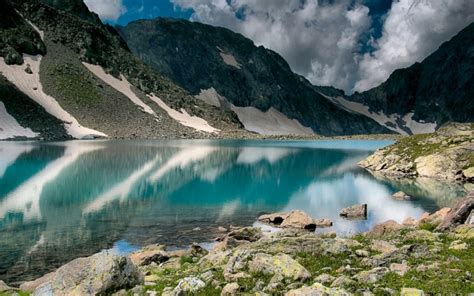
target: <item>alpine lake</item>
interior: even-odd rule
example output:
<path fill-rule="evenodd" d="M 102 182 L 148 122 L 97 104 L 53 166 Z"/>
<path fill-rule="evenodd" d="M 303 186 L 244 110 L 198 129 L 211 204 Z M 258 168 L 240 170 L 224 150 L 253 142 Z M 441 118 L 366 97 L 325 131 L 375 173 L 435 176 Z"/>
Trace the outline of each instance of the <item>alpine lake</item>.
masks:
<path fill-rule="evenodd" d="M 78 141 L 43 143 L 35 142 L 0 142 L 0 280 L 10 283 L 34 279 L 78 257 L 87 256 L 103 250 L 125 254 L 150 244 L 164 244 L 171 248 L 186 248 L 196 241 L 206 247 L 211 247 L 215 237 L 220 235 L 218 227 L 255 225 L 259 214 L 295 210 L 303 210 L 314 218 L 330 218 L 334 223 L 333 227 L 315 231 L 334 231 L 341 235 L 351 234 L 367 230 L 377 223 L 391 219 L 401 222 L 408 217 L 418 218 L 425 212 L 431 212 L 451 204 L 465 193 L 462 186 L 423 179 L 407 179 L 393 180 L 373 175 L 356 164 L 379 148 L 389 145 L 392 141 L 350 140 L 291 141 L 178 140 L 174 141 L 118 141 Z M 368 220 L 346 220 L 339 217 L 340 208 L 363 203 L 368 204 Z M 412 196 L 411 200 L 399 201 L 392 198 L 392 193 L 403 191 Z"/>

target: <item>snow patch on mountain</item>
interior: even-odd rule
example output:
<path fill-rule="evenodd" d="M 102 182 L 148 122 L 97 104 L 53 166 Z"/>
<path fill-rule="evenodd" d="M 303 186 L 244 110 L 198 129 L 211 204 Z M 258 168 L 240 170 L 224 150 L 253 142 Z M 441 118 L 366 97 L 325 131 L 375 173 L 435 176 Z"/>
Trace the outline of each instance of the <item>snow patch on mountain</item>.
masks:
<path fill-rule="evenodd" d="M 40 65 L 42 57 L 39 55 L 35 56 L 27 55 L 23 55 L 24 63 L 23 65 L 8 65 L 5 63 L 4 58 L 0 58 L 0 70 L 5 78 L 15 85 L 18 89 L 28 96 L 45 109 L 49 113 L 55 117 L 65 122 L 64 124 L 68 134 L 75 138 L 81 139 L 95 137 L 107 137 L 107 135 L 98 131 L 81 126 L 75 118 L 61 107 L 57 101 L 52 97 L 48 95 L 43 91 L 43 87 L 40 81 Z M 32 72 L 32 74 L 25 73 L 26 65 L 30 65 Z"/>
<path fill-rule="evenodd" d="M 132 85 L 128 81 L 122 74 L 119 80 L 111 75 L 106 73 L 102 67 L 98 65 L 94 65 L 83 62 L 84 66 L 97 77 L 109 85 L 113 88 L 127 97 L 144 112 L 156 116 L 156 114 L 151 107 L 150 107 L 139 98 L 131 89 Z"/>
<path fill-rule="evenodd" d="M 403 117 L 398 114 L 387 115 L 382 112 L 373 112 L 369 110 L 369 107 L 361 103 L 350 101 L 342 97 L 331 97 L 320 93 L 323 96 L 336 105 L 345 109 L 350 112 L 358 113 L 372 119 L 381 125 L 402 135 L 430 133 L 436 131 L 437 123 L 432 123 L 420 122 L 413 119 L 414 113 L 405 114 Z"/>
<path fill-rule="evenodd" d="M 241 122 L 247 130 L 264 135 L 287 135 L 292 134 L 297 135 L 314 134 L 313 130 L 300 124 L 298 120 L 289 118 L 279 111 L 272 107 L 268 111 L 264 112 L 254 107 L 239 107 L 232 105 L 231 110 L 235 112 Z"/>
<path fill-rule="evenodd" d="M 17 137 L 35 138 L 40 135 L 34 132 L 29 128 L 25 128 L 20 125 L 13 116 L 10 115 L 7 111 L 4 104 L 0 100 L 0 140 L 11 139 Z M 0 178 L 1 176 L 1 169 L 0 171 Z"/>
<path fill-rule="evenodd" d="M 193 129 L 209 133 L 218 133 L 220 130 L 213 127 L 209 125 L 207 121 L 201 118 L 196 116 L 192 116 L 187 113 L 185 109 L 181 109 L 179 112 L 171 108 L 163 101 L 159 98 L 153 94 L 151 95 L 147 95 L 151 100 L 158 104 L 159 107 L 166 111 L 169 116 L 177 121 L 182 125 L 193 128 Z"/>
<path fill-rule="evenodd" d="M 201 100 L 210 105 L 217 107 L 221 107 L 221 101 L 226 99 L 225 98 L 219 95 L 216 90 L 212 87 L 210 88 L 205 90 L 201 90 L 199 94 L 195 97 Z"/>
<path fill-rule="evenodd" d="M 221 48 L 217 47 L 218 50 L 221 57 L 225 64 L 229 65 L 236 68 L 240 70 L 241 68 L 241 64 L 239 64 L 233 55 L 228 53 L 225 53 Z"/>

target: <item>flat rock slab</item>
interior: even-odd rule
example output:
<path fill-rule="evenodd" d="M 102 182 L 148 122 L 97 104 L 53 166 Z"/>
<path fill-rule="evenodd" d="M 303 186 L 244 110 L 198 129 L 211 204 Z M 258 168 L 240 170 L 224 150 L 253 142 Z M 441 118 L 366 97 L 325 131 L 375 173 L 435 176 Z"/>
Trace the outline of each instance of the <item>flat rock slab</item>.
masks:
<path fill-rule="evenodd" d="M 359 205 L 355 205 L 350 207 L 344 208 L 340 211 L 340 216 L 345 218 L 352 219 L 367 219 L 367 204 L 361 204 Z"/>

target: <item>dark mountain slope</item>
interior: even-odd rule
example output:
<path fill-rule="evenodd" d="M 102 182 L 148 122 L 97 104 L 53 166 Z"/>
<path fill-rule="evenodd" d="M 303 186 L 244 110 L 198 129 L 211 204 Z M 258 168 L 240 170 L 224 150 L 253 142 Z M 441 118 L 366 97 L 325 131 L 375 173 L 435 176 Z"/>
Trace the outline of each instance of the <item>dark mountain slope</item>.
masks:
<path fill-rule="evenodd" d="M 101 20 L 97 14 L 90 12 L 88 8 L 82 0 L 39 0 L 43 3 L 63 11 L 79 17 L 84 20 L 97 24 L 101 24 Z"/>
<path fill-rule="evenodd" d="M 117 27 L 131 51 L 145 62 L 193 94 L 198 95 L 201 91 L 213 88 L 230 103 L 240 107 L 252 106 L 264 111 L 273 107 L 292 119 L 296 119 L 305 126 L 311 127 L 316 133 L 327 135 L 373 133 L 383 133 L 389 131 L 367 117 L 340 109 L 318 93 L 307 80 L 292 72 L 286 61 L 276 53 L 263 47 L 256 47 L 252 41 L 227 29 L 182 20 L 158 18 L 154 20 L 135 21 L 124 27 Z"/>
<path fill-rule="evenodd" d="M 149 98 L 147 94 L 154 94 L 170 107 L 176 110 L 185 109 L 187 113 L 204 118 L 211 126 L 225 131 L 238 129 L 240 125 L 234 114 L 206 104 L 190 95 L 184 90 L 136 58 L 128 49 L 124 41 L 112 27 L 98 23 L 87 21 L 82 17 L 55 8 L 36 0 L 20 0 L 7 3 L 13 12 L 20 12 L 9 14 L 2 10 L 0 15 L 9 21 L 0 30 L 0 36 L 10 36 L 10 28 L 19 29 L 18 25 L 7 27 L 8 23 L 12 21 L 19 23 L 23 29 L 13 38 L 6 38 L 0 50 L 12 48 L 21 59 L 22 54 L 41 55 L 39 75 L 45 94 L 53 97 L 65 111 L 77 119 L 81 125 L 102 132 L 113 138 L 153 138 L 212 137 L 217 135 L 203 133 L 180 123 L 169 116 L 167 111 Z M 111 77 L 120 83 L 130 82 L 130 90 L 142 101 L 151 108 L 149 113 L 143 111 L 133 102 L 133 98 L 121 92 L 87 69 L 83 63 L 98 65 Z M 30 51 L 22 45 L 26 42 L 16 42 L 23 39 L 32 44 L 40 44 L 45 50 Z M 2 89 L 5 95 L 12 91 L 16 97 L 19 91 L 25 93 L 25 89 L 9 88 Z M 4 76 L 13 71 L 13 67 L 3 66 Z M 23 64 L 23 60 L 13 62 L 24 67 L 26 74 L 29 65 Z M 25 79 L 30 79 L 39 73 L 34 73 L 29 76 L 25 74 Z M 10 73 L 10 80 L 14 78 Z M 44 35 L 43 41 L 40 35 Z"/>
<path fill-rule="evenodd" d="M 412 112 L 416 113 L 412 119 L 430 122 L 436 122 L 438 127 L 447 121 L 474 122 L 474 23 L 472 23 L 420 63 L 416 63 L 408 68 L 394 71 L 387 81 L 375 88 L 362 93 L 357 93 L 347 99 L 362 103 L 370 107 L 374 111 L 381 111 L 386 114 L 399 114 L 403 115 Z"/>

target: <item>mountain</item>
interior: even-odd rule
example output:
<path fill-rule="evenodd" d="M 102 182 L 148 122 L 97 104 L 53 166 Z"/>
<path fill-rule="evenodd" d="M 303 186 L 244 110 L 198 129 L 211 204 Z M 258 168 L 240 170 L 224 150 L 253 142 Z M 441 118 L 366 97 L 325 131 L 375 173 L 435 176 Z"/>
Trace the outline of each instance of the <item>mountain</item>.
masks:
<path fill-rule="evenodd" d="M 0 79 L 0 139 L 19 138 L 59 139 L 107 137 L 112 138 L 157 138 L 216 137 L 240 129 L 241 125 L 234 114 L 206 104 L 190 95 L 184 90 L 136 58 L 128 49 L 124 41 L 113 27 L 94 21 L 96 14 L 86 13 L 83 6 L 77 6 L 78 1 L 48 1 L 20 0 L 14 1 L 0 0 Z"/>
<path fill-rule="evenodd" d="M 357 113 L 349 112 L 335 105 L 317 91 L 305 78 L 292 72 L 286 61 L 276 53 L 261 46 L 257 48 L 252 41 L 227 29 L 184 20 L 159 18 L 158 19 L 134 21 L 124 27 L 116 27 L 132 52 L 147 64 L 182 87 L 201 100 L 225 110 L 233 110 L 245 127 L 249 130 L 261 133 L 315 133 L 325 135 L 358 134 L 365 133 L 386 133 L 390 131 L 373 120 Z"/>
<path fill-rule="evenodd" d="M 90 12 L 88 8 L 82 0 L 40 0 L 40 2 L 68 13 L 75 15 L 82 19 L 90 22 L 96 24 L 101 24 L 101 20 L 97 14 Z"/>
<path fill-rule="evenodd" d="M 432 132 L 445 123 L 450 121 L 467 123 L 474 121 L 474 25 L 473 22 L 454 37 L 440 46 L 437 50 L 420 63 L 416 63 L 408 68 L 394 71 L 387 81 L 377 87 L 362 93 L 356 93 L 349 97 L 329 95 L 335 103 L 349 110 L 365 114 L 392 129 L 401 133 L 417 133 Z"/>

